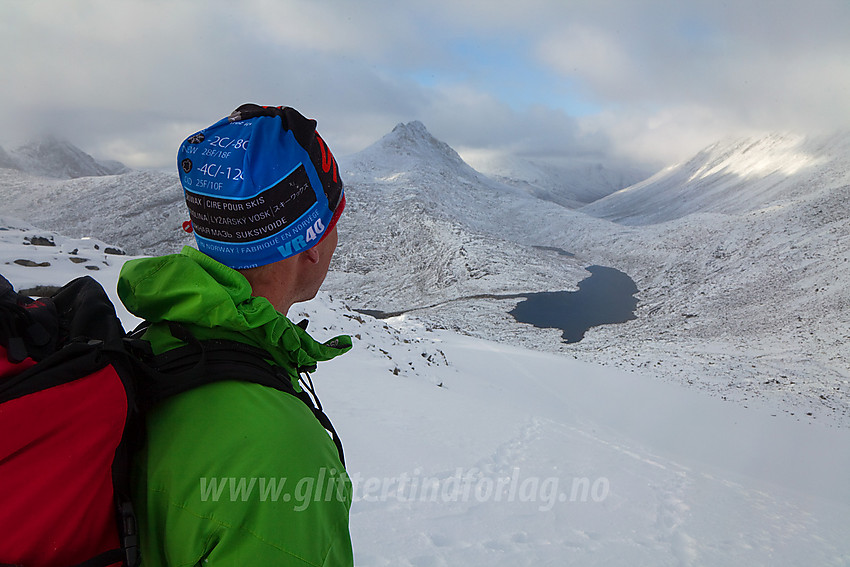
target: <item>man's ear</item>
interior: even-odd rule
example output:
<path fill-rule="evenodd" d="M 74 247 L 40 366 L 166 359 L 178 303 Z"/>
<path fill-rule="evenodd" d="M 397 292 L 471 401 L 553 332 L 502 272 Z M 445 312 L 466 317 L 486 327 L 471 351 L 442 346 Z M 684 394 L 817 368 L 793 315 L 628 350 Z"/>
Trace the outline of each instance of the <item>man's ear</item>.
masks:
<path fill-rule="evenodd" d="M 319 262 L 320 256 L 316 246 L 314 246 L 301 253 L 304 258 L 311 263 L 315 264 Z"/>

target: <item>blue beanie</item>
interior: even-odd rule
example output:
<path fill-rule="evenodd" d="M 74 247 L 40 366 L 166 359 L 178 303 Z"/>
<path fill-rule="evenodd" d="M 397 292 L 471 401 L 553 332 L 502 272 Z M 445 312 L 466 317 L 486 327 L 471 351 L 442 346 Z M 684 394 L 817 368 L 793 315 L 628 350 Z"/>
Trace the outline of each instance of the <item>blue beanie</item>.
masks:
<path fill-rule="evenodd" d="M 236 270 L 257 267 L 293 256 L 317 244 L 332 228 L 344 208 L 344 191 L 337 164 L 330 150 L 316 131 L 316 122 L 287 107 L 265 107 L 247 103 L 236 109 L 231 115 L 192 135 L 181 144 L 178 153 L 178 169 L 199 251 Z"/>

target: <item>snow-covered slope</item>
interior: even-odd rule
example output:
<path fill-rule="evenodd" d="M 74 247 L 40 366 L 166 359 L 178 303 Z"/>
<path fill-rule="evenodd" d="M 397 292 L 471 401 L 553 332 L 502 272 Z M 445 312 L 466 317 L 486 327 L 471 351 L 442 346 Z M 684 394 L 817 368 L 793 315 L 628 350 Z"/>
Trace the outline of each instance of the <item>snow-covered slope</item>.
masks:
<path fill-rule="evenodd" d="M 49 136 L 36 140 L 7 153 L 0 147 L 0 167 L 16 169 L 33 175 L 64 179 L 119 174 L 129 171 L 122 163 L 113 161 L 106 162 L 98 161 L 68 141 Z"/>
<path fill-rule="evenodd" d="M 850 185 L 850 134 L 844 133 L 831 136 L 810 138 L 788 134 L 777 134 L 721 142 L 707 148 L 687 162 L 667 168 L 650 178 L 588 205 L 580 210 L 589 214 L 631 225 L 644 225 L 676 219 L 696 212 L 734 214 L 753 211 L 771 205 L 779 205 L 804 197 L 814 190 Z"/>
<path fill-rule="evenodd" d="M 316 388 L 345 445 L 348 471 L 356 488 L 350 523 L 357 566 L 428 566 L 651 565 L 750 566 L 843 565 L 850 554 L 850 492 L 846 480 L 850 465 L 850 429 L 803 422 L 759 408 L 728 404 L 685 387 L 655 380 L 655 367 L 632 374 L 555 355 L 428 329 L 410 316 L 392 321 L 393 326 L 353 312 L 343 303 L 323 291 L 315 300 L 293 307 L 292 319 L 309 318 L 311 331 L 320 341 L 345 332 L 355 338 L 352 352 L 320 366 L 314 377 Z M 0 271 L 20 289 L 39 284 L 60 284 L 81 274 L 96 277 L 113 296 L 119 267 L 129 256 L 104 254 L 104 242 L 68 238 L 9 218 L 0 218 Z M 126 328 L 134 326 L 137 319 L 120 309 Z M 288 495 L 300 506 L 297 489 Z"/>
<path fill-rule="evenodd" d="M 577 349 L 598 349 L 631 366 L 659 366 L 663 374 L 746 403 L 765 398 L 777 400 L 784 411 L 811 419 L 848 414 L 850 366 L 846 345 L 850 332 L 850 289 L 843 283 L 850 278 L 850 212 L 850 137 L 845 135 L 820 138 L 774 136 L 712 146 L 684 164 L 581 209 L 637 226 L 612 228 L 605 243 L 582 237 L 587 250 L 622 267 L 637 280 L 642 299 L 638 312 L 639 324 L 624 324 L 616 335 L 595 331 Z"/>
<path fill-rule="evenodd" d="M 188 217 L 178 179 L 175 175 L 152 171 L 133 171 L 123 174 L 63 180 L 39 177 L 8 169 L 0 169 L 0 190 L 3 196 L 2 212 L 27 220 L 35 225 L 47 227 L 72 237 L 94 236 L 109 242 L 122 242 L 130 254 L 151 254 L 176 252 L 184 244 L 193 243 L 193 238 L 182 230 L 182 224 Z"/>

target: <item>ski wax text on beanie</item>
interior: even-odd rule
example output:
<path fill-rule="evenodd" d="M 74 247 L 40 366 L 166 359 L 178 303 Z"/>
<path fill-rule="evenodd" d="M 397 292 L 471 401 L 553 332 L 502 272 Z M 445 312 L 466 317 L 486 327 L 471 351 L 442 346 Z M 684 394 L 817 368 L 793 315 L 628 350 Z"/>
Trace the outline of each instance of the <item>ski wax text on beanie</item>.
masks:
<path fill-rule="evenodd" d="M 333 226 L 344 204 L 343 186 L 334 157 L 315 129 L 316 121 L 305 118 L 294 109 L 247 104 L 241 106 L 229 116 L 187 138 L 178 150 L 178 169 L 199 251 L 236 270 L 264 265 L 290 257 L 317 244 Z"/>

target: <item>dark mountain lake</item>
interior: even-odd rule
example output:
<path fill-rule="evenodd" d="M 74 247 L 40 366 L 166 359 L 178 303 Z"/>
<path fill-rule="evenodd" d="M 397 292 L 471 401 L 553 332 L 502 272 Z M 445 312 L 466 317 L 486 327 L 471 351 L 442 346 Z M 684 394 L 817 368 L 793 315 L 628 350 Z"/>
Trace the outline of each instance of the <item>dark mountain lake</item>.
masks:
<path fill-rule="evenodd" d="M 520 302 L 510 313 L 518 322 L 531 324 L 537 327 L 562 329 L 562 338 L 568 343 L 574 343 L 580 341 L 591 327 L 608 324 L 621 323 L 637 318 L 634 313 L 638 300 L 634 297 L 638 290 L 634 282 L 627 274 L 612 268 L 600 266 L 591 266 L 587 268 L 591 276 L 579 282 L 577 291 L 544 292 L 524 294 L 525 300 Z"/>
<path fill-rule="evenodd" d="M 622 323 L 636 318 L 635 311 L 638 301 L 634 296 L 638 291 L 636 284 L 627 274 L 613 268 L 594 265 L 587 268 L 591 275 L 578 283 L 578 291 L 539 292 L 516 294 L 484 294 L 460 298 L 434 305 L 404 311 L 388 312 L 373 310 L 357 310 L 358 312 L 382 319 L 398 316 L 410 311 L 435 307 L 449 303 L 477 299 L 494 299 L 498 300 L 523 298 L 509 314 L 519 322 L 542 328 L 554 328 L 562 330 L 564 342 L 573 343 L 580 341 L 589 329 L 600 325 Z"/>

